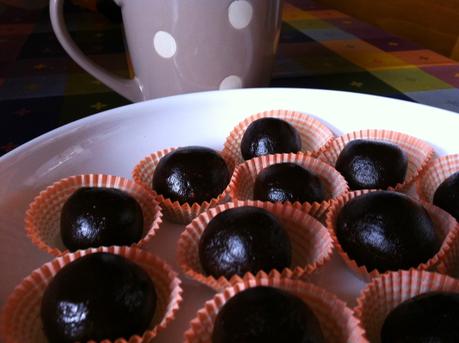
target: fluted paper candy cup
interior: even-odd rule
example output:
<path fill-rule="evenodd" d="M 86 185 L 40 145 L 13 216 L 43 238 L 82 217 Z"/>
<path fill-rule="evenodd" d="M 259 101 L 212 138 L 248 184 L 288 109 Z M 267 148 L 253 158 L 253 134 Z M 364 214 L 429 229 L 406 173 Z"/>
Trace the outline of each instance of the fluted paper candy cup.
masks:
<path fill-rule="evenodd" d="M 338 299 L 335 295 L 324 290 L 314 285 L 296 280 L 283 279 L 261 276 L 254 279 L 243 281 L 223 290 L 222 292 L 215 295 L 213 299 L 206 302 L 203 308 L 198 311 L 196 316 L 190 323 L 190 327 L 185 333 L 184 343 L 210 343 L 215 319 L 222 308 L 228 300 L 237 294 L 249 288 L 260 286 L 268 286 L 277 288 L 290 293 L 298 297 L 308 305 L 317 317 L 324 335 L 325 341 L 331 343 L 340 343 L 344 342 L 353 343 L 367 343 L 360 321 L 354 317 L 353 312 L 348 308 L 344 302 Z"/>
<path fill-rule="evenodd" d="M 278 203 L 271 203 L 255 201 L 240 201 L 232 203 L 226 203 L 203 213 L 189 224 L 181 235 L 177 244 L 177 260 L 180 267 L 187 276 L 216 290 L 221 290 L 226 287 L 244 280 L 253 279 L 260 276 L 286 278 L 299 278 L 311 274 L 326 263 L 331 257 L 333 247 L 331 239 L 325 227 L 310 215 L 291 206 Z M 229 279 L 223 277 L 217 278 L 206 275 L 202 268 L 199 257 L 199 241 L 209 222 L 220 213 L 230 209 L 245 206 L 253 206 L 267 210 L 277 218 L 289 236 L 292 248 L 292 265 L 288 268 L 281 270 L 260 271 L 255 275 L 249 272 L 241 276 L 235 275 Z"/>
<path fill-rule="evenodd" d="M 277 154 L 258 157 L 245 162 L 237 166 L 233 174 L 229 187 L 229 193 L 232 200 L 254 200 L 253 190 L 257 176 L 267 167 L 275 164 L 284 163 L 296 163 L 319 177 L 326 191 L 327 199 L 321 202 L 307 202 L 303 203 L 297 202 L 292 203 L 288 202 L 283 202 L 291 205 L 295 208 L 301 209 L 306 211 L 311 215 L 321 220 L 333 200 L 348 191 L 348 186 L 346 181 L 342 175 L 332 167 L 318 159 L 312 157 L 302 153 L 295 154 L 290 153 L 288 154 Z"/>
<path fill-rule="evenodd" d="M 334 136 L 332 131 L 318 120 L 306 114 L 300 112 L 287 110 L 272 110 L 255 114 L 245 119 L 235 126 L 227 138 L 224 145 L 224 152 L 238 163 L 244 162 L 241 152 L 241 141 L 248 126 L 256 120 L 263 118 L 275 118 L 284 120 L 293 126 L 300 135 L 302 144 L 301 152 L 314 156 L 330 142 Z"/>
<path fill-rule="evenodd" d="M 443 210 L 428 203 L 423 202 L 419 203 L 423 206 L 431 218 L 436 232 L 442 242 L 441 246 L 438 252 L 428 260 L 418 265 L 412 267 L 422 270 L 436 270 L 440 268 L 442 271 L 449 270 L 448 261 L 451 255 L 451 248 L 456 245 L 458 237 L 458 228 L 456 220 Z M 332 238 L 336 250 L 349 268 L 360 278 L 367 281 L 382 274 L 378 269 L 368 270 L 365 265 L 360 265 L 348 255 L 341 245 L 336 234 L 336 221 L 339 214 L 344 205 L 354 198 L 372 192 L 376 190 L 360 190 L 347 193 L 335 200 L 326 216 L 326 225 Z"/>
<path fill-rule="evenodd" d="M 121 247 L 101 247 L 95 249 L 81 250 L 61 256 L 35 270 L 18 285 L 8 299 L 0 317 L 0 333 L 5 343 L 27 343 L 31 342 L 38 343 L 47 341 L 43 333 L 40 313 L 41 299 L 46 288 L 53 278 L 63 267 L 85 255 L 101 252 L 105 252 L 120 255 L 137 264 L 148 273 L 154 283 L 157 295 L 157 301 L 156 310 L 148 329 L 140 335 L 134 335 L 128 338 L 118 338 L 115 343 L 144 343 L 151 342 L 155 336 L 169 324 L 175 317 L 182 299 L 182 290 L 176 273 L 163 261 L 151 254 L 137 248 Z M 103 343 L 111 343 L 108 339 Z"/>
<path fill-rule="evenodd" d="M 444 256 L 440 260 L 438 265 L 436 269 L 439 273 L 447 274 L 454 277 L 459 277 L 459 227 L 456 227 L 455 233 L 452 237 L 451 241 L 450 248 L 445 251 Z"/>
<path fill-rule="evenodd" d="M 204 211 L 228 200 L 228 186 L 218 197 L 199 203 L 180 203 L 167 198 L 160 194 L 158 194 L 158 200 L 163 210 L 166 219 L 181 224 L 187 224 L 194 218 Z M 160 160 L 169 153 L 177 149 L 178 148 L 168 148 L 154 153 L 146 157 L 140 162 L 137 164 L 132 173 L 133 179 L 138 183 L 149 189 L 152 189 L 152 181 L 155 170 Z M 220 153 L 221 157 L 225 160 L 231 175 L 234 170 L 235 166 L 234 160 L 223 153 Z"/>
<path fill-rule="evenodd" d="M 407 271 L 390 272 L 373 279 L 362 291 L 357 300 L 357 305 L 354 310 L 356 316 L 360 320 L 365 331 L 368 341 L 378 343 L 381 341 L 380 334 L 384 321 L 388 314 L 401 303 L 418 295 L 435 291 L 439 291 L 459 293 L 459 281 L 450 277 L 441 274 L 412 269 Z"/>
<path fill-rule="evenodd" d="M 459 171 L 459 153 L 454 155 L 447 155 L 436 159 L 431 162 L 426 169 L 420 178 L 416 181 L 416 190 L 419 197 L 424 201 L 432 203 L 434 196 L 435 192 L 442 182 L 450 176 L 455 173 Z"/>
<path fill-rule="evenodd" d="M 141 239 L 132 245 L 142 247 L 154 237 L 162 222 L 162 211 L 156 199 L 157 196 L 155 192 L 145 189 L 134 182 L 124 178 L 117 176 L 97 174 L 86 174 L 84 175 L 72 176 L 56 182 L 40 193 L 33 201 L 30 205 L 26 213 L 25 220 L 25 227 L 27 235 L 38 248 L 55 256 L 59 256 L 68 252 L 62 241 L 60 233 L 60 217 L 62 208 L 66 201 L 74 192 L 83 187 L 110 188 L 118 189 L 127 193 L 133 197 L 138 203 L 142 209 L 144 226 Z"/>
<path fill-rule="evenodd" d="M 405 191 L 413 184 L 431 160 L 434 154 L 433 148 L 427 143 L 417 138 L 403 133 L 387 130 L 366 129 L 349 133 L 336 138 L 320 153 L 319 158 L 329 164 L 335 166 L 339 155 L 348 142 L 359 139 L 380 141 L 397 145 L 402 151 L 406 153 L 408 160 L 408 164 L 407 171 L 404 182 L 388 188 L 400 191 Z"/>
<path fill-rule="evenodd" d="M 431 203 L 433 202 L 434 195 L 437 189 L 443 181 L 453 174 L 459 171 L 459 154 L 455 154 L 453 155 L 447 155 L 434 160 L 428 167 L 416 183 L 416 191 L 421 200 Z M 453 241 L 453 243 L 445 258 L 439 266 L 438 271 L 457 277 L 459 276 L 459 238 Z"/>

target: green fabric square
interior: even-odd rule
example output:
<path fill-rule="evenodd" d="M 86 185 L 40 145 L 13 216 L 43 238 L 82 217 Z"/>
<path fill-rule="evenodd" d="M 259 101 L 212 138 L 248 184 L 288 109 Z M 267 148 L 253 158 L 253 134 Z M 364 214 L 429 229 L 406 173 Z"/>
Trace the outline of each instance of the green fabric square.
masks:
<path fill-rule="evenodd" d="M 288 22 L 291 26 L 304 33 L 307 33 L 308 30 L 313 30 L 327 28 L 331 28 L 332 26 L 328 23 L 326 21 L 315 19 L 305 19 L 303 20 L 296 20 L 288 21 Z"/>
<path fill-rule="evenodd" d="M 415 67 L 407 67 L 405 68 L 399 68 L 376 71 L 372 71 L 372 74 L 398 90 L 405 93 L 408 92 L 412 92 L 430 90 L 452 88 L 452 86 L 431 75 L 430 75 Z"/>

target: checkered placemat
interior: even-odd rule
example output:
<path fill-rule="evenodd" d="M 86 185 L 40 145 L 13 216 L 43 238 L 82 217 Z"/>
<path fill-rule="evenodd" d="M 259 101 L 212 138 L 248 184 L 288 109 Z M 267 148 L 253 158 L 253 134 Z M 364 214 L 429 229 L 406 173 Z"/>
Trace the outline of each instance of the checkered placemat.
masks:
<path fill-rule="evenodd" d="M 271 86 L 332 89 L 374 94 L 426 104 L 459 112 L 459 63 L 334 10 L 319 5 L 309 0 L 287 0 L 284 9 L 284 20 L 280 45 Z M 0 103 L 1 115 L 0 136 L 0 155 L 37 136 L 69 122 L 105 110 L 127 104 L 127 100 L 112 91 L 77 66 L 62 49 L 52 31 L 47 9 L 31 11 L 21 10 L 0 4 Z M 67 1 L 65 10 L 67 23 L 73 37 L 82 50 L 98 63 L 123 76 L 127 76 L 128 70 L 120 25 L 111 22 L 100 14 L 71 5 Z"/>

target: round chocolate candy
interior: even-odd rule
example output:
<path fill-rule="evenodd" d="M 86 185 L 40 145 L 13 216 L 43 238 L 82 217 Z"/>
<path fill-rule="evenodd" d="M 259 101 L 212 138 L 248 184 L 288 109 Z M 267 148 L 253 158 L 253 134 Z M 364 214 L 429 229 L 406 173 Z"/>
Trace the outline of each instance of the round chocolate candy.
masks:
<path fill-rule="evenodd" d="M 154 315 L 157 301 L 155 287 L 150 277 L 141 267 L 121 256 L 107 253 L 94 253 L 83 257 L 70 263 L 61 269 L 50 282 L 43 295 L 40 312 L 44 332 L 49 342 L 85 342 L 90 340 L 101 341 L 107 339 L 114 340 L 122 337 L 126 339 L 135 334 L 141 335 L 148 327 Z"/>
<path fill-rule="evenodd" d="M 433 200 L 433 204 L 443 209 L 459 220 L 459 172 L 456 172 L 443 181 L 437 189 L 434 194 Z"/>
<path fill-rule="evenodd" d="M 320 202 L 326 200 L 326 193 L 322 182 L 319 177 L 308 170 L 297 164 L 293 163 L 281 163 L 269 166 L 261 171 L 257 176 L 254 186 L 254 199 L 263 201 L 280 202 L 288 201 L 293 202 L 297 201 L 302 202 Z"/>
<path fill-rule="evenodd" d="M 273 269 L 281 270 L 289 266 L 291 262 L 291 247 L 289 237 L 275 217 L 264 209 L 249 206 L 231 209 L 220 213 L 210 221 L 202 235 L 199 244 L 199 256 L 204 272 L 217 278 L 223 276 L 229 279 L 235 274 L 242 276 L 248 272 L 255 274 L 261 270 L 268 272 Z"/>
<path fill-rule="evenodd" d="M 337 217 L 336 226 L 336 235 L 344 251 L 361 266 L 365 266 L 369 271 L 376 269 L 381 272 L 391 270 L 408 269 L 426 262 L 436 254 L 440 248 L 441 241 L 436 232 L 430 216 L 422 206 L 404 194 L 387 191 L 377 191 L 365 194 L 352 199 L 344 205 Z"/>
<path fill-rule="evenodd" d="M 325 341 L 318 319 L 310 308 L 298 297 L 279 289 L 268 287 L 255 287 L 242 291 L 227 301 L 216 317 L 212 337 L 212 343 L 268 343 L 272 342 L 307 343 L 320 343 Z"/>
<path fill-rule="evenodd" d="M 60 220 L 60 231 L 63 243 L 69 250 L 74 251 L 91 247 L 118 245 L 130 245 L 140 240 L 143 232 L 143 215 L 141 207 L 135 199 L 127 193 L 121 190 L 112 188 L 99 188 L 85 187 L 77 190 L 69 197 L 62 208 Z"/>
<path fill-rule="evenodd" d="M 241 142 L 241 153 L 244 159 L 247 160 L 259 156 L 278 153 L 295 153 L 301 150 L 301 137 L 295 128 L 286 121 L 276 118 L 268 118 L 270 117 L 256 120 L 249 125 L 244 133 Z"/>
<path fill-rule="evenodd" d="M 217 197 L 224 191 L 230 180 L 230 172 L 224 159 L 215 151 L 211 149 L 203 147 L 192 146 L 177 149 L 164 156 L 157 165 L 152 182 L 153 189 L 159 194 L 174 201 L 181 203 L 201 203 Z"/>
<path fill-rule="evenodd" d="M 419 295 L 402 303 L 389 313 L 384 322 L 381 332 L 381 343 L 406 342 L 431 342 L 452 343 L 459 342 L 459 293 L 440 292 L 436 291 Z"/>
<path fill-rule="evenodd" d="M 399 147 L 394 144 L 380 141 L 364 140 L 358 139 L 350 142 L 346 145 L 339 155 L 335 165 L 336 169 L 342 174 L 348 183 L 351 190 L 366 189 L 386 189 L 404 181 L 407 170 L 408 162 L 407 156 Z"/>

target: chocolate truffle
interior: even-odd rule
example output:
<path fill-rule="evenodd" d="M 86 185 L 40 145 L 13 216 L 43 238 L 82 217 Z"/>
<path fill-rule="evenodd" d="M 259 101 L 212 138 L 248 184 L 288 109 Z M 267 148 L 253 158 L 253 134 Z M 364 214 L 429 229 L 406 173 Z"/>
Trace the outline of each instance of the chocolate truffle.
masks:
<path fill-rule="evenodd" d="M 267 272 L 273 269 L 281 270 L 289 266 L 291 262 L 291 247 L 288 235 L 274 216 L 264 209 L 249 206 L 231 209 L 220 213 L 211 220 L 202 235 L 199 244 L 199 256 L 202 267 L 207 274 L 217 278 L 223 276 L 229 279 L 236 274 L 242 277 L 247 271 L 255 274 L 261 270 Z"/>
<path fill-rule="evenodd" d="M 68 198 L 63 207 L 61 212 L 60 227 L 60 231 L 63 243 L 71 251 L 92 247 L 116 245 L 130 245 L 140 240 L 143 232 L 143 215 L 141 207 L 134 198 L 127 193 L 121 190 L 112 188 L 97 188 L 85 187 L 77 190 Z"/>
<path fill-rule="evenodd" d="M 348 183 L 351 190 L 366 189 L 386 189 L 404 181 L 407 170 L 408 162 L 406 154 L 397 146 L 390 143 L 379 141 L 363 140 L 357 139 L 348 143 L 341 152 L 336 162 L 336 168 L 344 177 Z"/>
<path fill-rule="evenodd" d="M 344 205 L 337 218 L 336 225 L 336 235 L 344 251 L 361 266 L 365 266 L 370 271 L 376 269 L 381 272 L 391 270 L 408 269 L 426 262 L 436 254 L 440 248 L 441 242 L 434 228 L 431 218 L 423 207 L 404 194 L 387 191 L 375 191 L 354 198 Z"/>
<path fill-rule="evenodd" d="M 320 202 L 326 199 L 325 190 L 320 178 L 308 170 L 297 164 L 293 163 L 282 163 L 269 166 L 261 171 L 256 178 L 254 186 L 254 199 L 263 201 L 280 202 L 288 201 L 293 202 L 297 201 L 302 202 Z"/>
<path fill-rule="evenodd" d="M 100 341 L 106 339 L 114 340 L 121 337 L 128 338 L 135 334 L 141 335 L 148 327 L 154 315 L 157 299 L 155 287 L 149 276 L 144 270 L 134 263 L 121 256 L 107 253 L 94 253 L 83 257 L 70 263 L 60 270 L 50 282 L 43 295 L 41 306 L 41 318 L 45 335 L 51 343 L 56 342 L 60 343 L 93 340 Z"/>
<path fill-rule="evenodd" d="M 261 118 L 251 123 L 247 128 L 241 140 L 241 153 L 244 159 L 248 160 L 255 157 L 269 154 L 297 152 L 301 150 L 301 137 L 295 128 L 286 121 L 276 118 Z"/>
<path fill-rule="evenodd" d="M 459 172 L 456 172 L 443 181 L 440 185 L 435 192 L 433 200 L 433 204 L 443 209 L 459 220 Z"/>
<path fill-rule="evenodd" d="M 321 343 L 325 341 L 318 319 L 310 308 L 299 298 L 285 291 L 270 287 L 256 287 L 242 291 L 227 301 L 216 317 L 212 337 L 212 343 L 276 343 L 280 342 L 299 343 Z"/>
<path fill-rule="evenodd" d="M 230 179 L 230 172 L 224 159 L 215 151 L 211 149 L 203 147 L 192 146 L 177 149 L 164 156 L 160 161 L 157 166 L 153 177 L 152 186 L 155 191 L 167 198 L 180 203 L 199 203 L 210 200 L 219 196 L 224 190 L 228 184 Z"/>
<path fill-rule="evenodd" d="M 424 342 L 455 343 L 459 342 L 459 294 L 446 292 L 432 292 L 417 296 L 402 303 L 389 313 L 384 322 L 381 332 L 381 343 L 406 342 Z"/>

